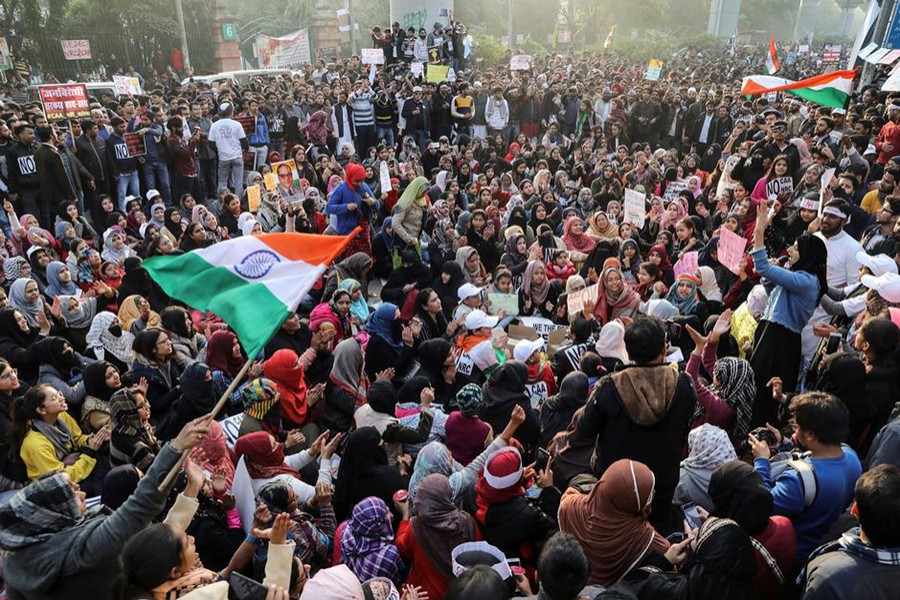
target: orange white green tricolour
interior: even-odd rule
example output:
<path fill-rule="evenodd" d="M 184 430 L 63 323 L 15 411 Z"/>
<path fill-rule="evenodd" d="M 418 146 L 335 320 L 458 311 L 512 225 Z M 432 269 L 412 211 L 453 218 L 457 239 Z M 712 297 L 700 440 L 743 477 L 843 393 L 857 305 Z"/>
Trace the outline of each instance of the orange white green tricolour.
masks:
<path fill-rule="evenodd" d="M 825 106 L 840 108 L 845 107 L 853 87 L 853 81 L 856 74 L 856 70 L 842 70 L 827 73 L 799 81 L 794 81 L 782 78 L 763 75 L 748 76 L 743 79 L 741 93 L 745 95 L 760 95 L 779 91 L 783 91 Z"/>

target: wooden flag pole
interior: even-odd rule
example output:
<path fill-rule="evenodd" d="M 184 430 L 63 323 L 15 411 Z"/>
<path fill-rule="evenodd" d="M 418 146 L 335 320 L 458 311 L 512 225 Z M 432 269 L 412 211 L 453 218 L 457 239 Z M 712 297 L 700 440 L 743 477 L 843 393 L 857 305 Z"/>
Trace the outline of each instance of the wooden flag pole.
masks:
<path fill-rule="evenodd" d="M 206 422 L 208 423 L 214 419 L 225 405 L 231 395 L 243 379 L 248 371 L 253 361 L 249 357 L 245 364 L 234 378 L 231 383 L 212 410 L 209 414 Z M 179 459 L 169 472 L 158 488 L 158 492 L 162 493 L 173 483 L 190 451 L 184 451 Z"/>

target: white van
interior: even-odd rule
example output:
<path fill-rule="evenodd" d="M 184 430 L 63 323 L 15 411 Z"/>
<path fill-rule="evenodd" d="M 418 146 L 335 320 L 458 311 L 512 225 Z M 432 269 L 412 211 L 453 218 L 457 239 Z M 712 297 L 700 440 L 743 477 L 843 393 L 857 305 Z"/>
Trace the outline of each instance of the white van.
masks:
<path fill-rule="evenodd" d="M 229 71 L 211 75 L 203 75 L 183 79 L 181 83 L 183 86 L 189 84 L 192 80 L 197 83 L 203 83 L 215 87 L 226 81 L 235 82 L 243 86 L 248 84 L 251 78 L 256 77 L 260 77 L 272 78 L 280 76 L 289 77 L 296 75 L 302 75 L 302 71 L 287 69 L 253 69 L 247 70 Z"/>

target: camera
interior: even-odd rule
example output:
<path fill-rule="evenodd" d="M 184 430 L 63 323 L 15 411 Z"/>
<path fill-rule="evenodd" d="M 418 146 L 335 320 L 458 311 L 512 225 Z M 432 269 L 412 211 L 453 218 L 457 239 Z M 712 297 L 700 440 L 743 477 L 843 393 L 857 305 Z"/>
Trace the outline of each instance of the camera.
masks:
<path fill-rule="evenodd" d="M 772 433 L 767 427 L 759 427 L 749 432 L 749 435 L 752 435 L 762 442 L 765 442 L 772 450 L 778 446 L 778 441 L 774 433 Z M 738 455 L 752 454 L 752 450 L 748 439 L 741 442 Z"/>

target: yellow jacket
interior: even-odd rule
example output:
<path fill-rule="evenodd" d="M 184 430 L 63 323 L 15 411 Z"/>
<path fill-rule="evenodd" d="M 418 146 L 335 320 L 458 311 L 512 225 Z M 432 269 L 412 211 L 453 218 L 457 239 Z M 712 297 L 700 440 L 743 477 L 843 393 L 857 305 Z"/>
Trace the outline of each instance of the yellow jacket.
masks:
<path fill-rule="evenodd" d="M 36 430 L 31 428 L 25 436 L 20 452 L 20 456 L 26 466 L 29 479 L 33 480 L 48 472 L 63 471 L 67 472 L 74 482 L 80 482 L 88 477 L 96 464 L 96 459 L 82 453 L 78 459 L 71 465 L 67 466 L 57 458 L 56 451 L 48 438 Z M 74 419 L 68 413 L 64 412 L 57 417 L 64 422 L 72 433 L 74 444 L 73 452 L 77 452 L 81 447 L 87 447 L 88 435 L 84 434 Z"/>
<path fill-rule="evenodd" d="M 872 214 L 876 214 L 881 210 L 883 203 L 881 198 L 879 189 L 875 189 L 866 193 L 863 197 L 860 206 L 863 210 Z"/>

